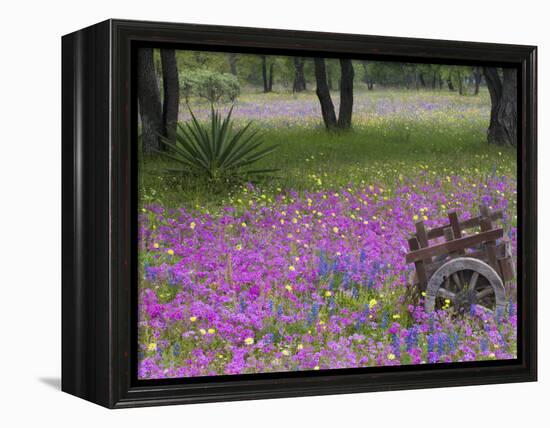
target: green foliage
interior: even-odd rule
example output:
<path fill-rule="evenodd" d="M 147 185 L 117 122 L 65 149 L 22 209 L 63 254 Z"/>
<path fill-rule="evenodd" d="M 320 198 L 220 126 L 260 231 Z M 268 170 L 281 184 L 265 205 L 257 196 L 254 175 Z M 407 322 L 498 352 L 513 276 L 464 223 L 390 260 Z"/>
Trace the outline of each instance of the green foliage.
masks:
<path fill-rule="evenodd" d="M 252 121 L 248 123 L 238 131 L 234 131 L 231 117 L 233 106 L 223 120 L 220 114 L 212 105 L 210 123 L 200 123 L 189 108 L 192 119 L 185 123 L 178 123 L 178 127 L 175 144 L 170 143 L 167 139 L 162 138 L 163 142 L 173 151 L 169 152 L 159 152 L 164 156 L 177 162 L 179 167 L 171 171 L 181 174 L 186 174 L 190 173 L 197 176 L 203 176 L 214 182 L 225 182 L 253 175 L 274 171 L 273 169 L 251 170 L 244 169 L 266 157 L 276 149 L 275 145 L 263 147 L 264 142 L 258 130 L 251 127 Z"/>
<path fill-rule="evenodd" d="M 180 86 L 184 97 L 187 101 L 192 96 L 196 96 L 207 100 L 211 103 L 216 103 L 222 101 L 233 101 L 240 95 L 240 85 L 236 76 L 228 73 L 220 73 L 208 70 L 196 70 L 185 73 L 180 76 Z"/>

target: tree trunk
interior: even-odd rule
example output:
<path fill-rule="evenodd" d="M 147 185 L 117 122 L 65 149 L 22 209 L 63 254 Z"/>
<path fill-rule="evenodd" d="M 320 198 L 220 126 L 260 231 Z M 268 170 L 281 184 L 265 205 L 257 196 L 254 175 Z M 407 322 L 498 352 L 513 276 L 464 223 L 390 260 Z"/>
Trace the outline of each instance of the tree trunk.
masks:
<path fill-rule="evenodd" d="M 328 84 L 328 87 L 330 91 L 334 90 L 334 86 L 331 71 L 330 73 L 330 68 L 326 70 L 326 76 Z M 326 68 L 326 66 L 324 67 Z"/>
<path fill-rule="evenodd" d="M 497 69 L 492 67 L 484 67 L 483 72 L 489 90 L 491 101 L 491 109 L 490 122 L 487 134 L 488 143 L 498 145 L 504 146 L 508 145 L 513 146 L 517 146 L 517 85 L 516 70 L 508 68 L 503 69 L 503 78 L 500 77 Z"/>
<path fill-rule="evenodd" d="M 179 79 L 175 51 L 174 49 L 161 49 L 161 57 L 163 77 L 163 88 L 164 94 L 162 116 L 162 122 L 163 134 L 171 143 L 175 143 L 178 117 L 179 107 Z"/>
<path fill-rule="evenodd" d="M 228 55 L 228 59 L 230 68 L 230 71 L 232 75 L 237 76 L 237 54 L 233 53 L 229 53 Z"/>
<path fill-rule="evenodd" d="M 474 67 L 473 72 L 475 88 L 474 89 L 474 95 L 478 95 L 479 93 L 479 89 L 481 81 L 482 73 L 480 69 L 480 67 Z"/>
<path fill-rule="evenodd" d="M 274 63 L 271 63 L 269 69 L 268 89 L 268 92 L 272 92 L 273 87 L 274 73 Z"/>
<path fill-rule="evenodd" d="M 464 95 L 464 89 L 463 80 L 463 76 L 459 73 L 457 73 L 458 77 L 457 79 L 458 83 L 458 89 L 459 95 Z"/>
<path fill-rule="evenodd" d="M 306 90 L 306 82 L 305 78 L 304 69 L 305 59 L 298 57 L 294 57 L 294 61 L 295 71 L 293 86 L 293 92 L 301 92 Z"/>
<path fill-rule="evenodd" d="M 267 59 L 265 55 L 261 55 L 262 65 L 262 71 L 263 87 L 264 93 L 265 93 L 269 92 L 268 87 L 267 65 Z"/>
<path fill-rule="evenodd" d="M 138 99 L 142 128 L 141 138 L 144 153 L 149 154 L 156 150 L 160 149 L 159 137 L 162 133 L 162 119 L 160 95 L 155 71 L 152 48 L 139 48 L 138 53 Z"/>
<path fill-rule="evenodd" d="M 368 72 L 368 61 L 364 61 L 362 62 L 364 70 L 364 75 L 363 82 L 367 84 L 367 88 L 369 91 L 373 89 L 373 81 L 369 75 Z"/>
<path fill-rule="evenodd" d="M 427 86 L 426 83 L 425 79 L 422 73 L 419 73 L 419 80 L 422 87 L 425 88 Z"/>
<path fill-rule="evenodd" d="M 340 87 L 340 103 L 338 121 L 338 127 L 341 129 L 348 129 L 351 127 L 351 123 L 353 107 L 353 86 L 354 72 L 351 59 L 340 59 L 341 74 Z"/>
<path fill-rule="evenodd" d="M 337 124 L 333 102 L 330 96 L 330 92 L 327 80 L 327 75 L 325 61 L 323 58 L 314 58 L 314 63 L 316 82 L 316 93 L 320 102 L 323 120 L 326 128 L 330 130 L 335 128 Z"/>
<path fill-rule="evenodd" d="M 455 89 L 451 78 L 449 78 L 451 77 L 447 78 L 447 83 L 449 91 L 453 92 L 454 90 L 455 92 Z"/>

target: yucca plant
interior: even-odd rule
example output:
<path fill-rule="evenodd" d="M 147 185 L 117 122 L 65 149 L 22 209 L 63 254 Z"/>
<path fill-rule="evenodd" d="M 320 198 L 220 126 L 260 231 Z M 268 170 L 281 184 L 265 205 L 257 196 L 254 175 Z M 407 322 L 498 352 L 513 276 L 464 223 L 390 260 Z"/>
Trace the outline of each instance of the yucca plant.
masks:
<path fill-rule="evenodd" d="M 190 108 L 191 121 L 178 124 L 175 143 L 172 143 L 165 138 L 161 138 L 165 145 L 169 147 L 171 151 L 159 152 L 164 156 L 176 161 L 179 165 L 173 172 L 192 174 L 205 176 L 214 181 L 225 179 L 243 178 L 247 176 L 261 174 L 276 171 L 275 169 L 246 169 L 252 165 L 270 154 L 277 148 L 276 144 L 264 148 L 264 141 L 259 130 L 252 128 L 252 122 L 249 122 L 236 132 L 233 127 L 234 122 L 232 118 L 233 106 L 229 111 L 226 117 L 222 119 L 221 114 L 212 105 L 210 123 L 200 123 Z"/>

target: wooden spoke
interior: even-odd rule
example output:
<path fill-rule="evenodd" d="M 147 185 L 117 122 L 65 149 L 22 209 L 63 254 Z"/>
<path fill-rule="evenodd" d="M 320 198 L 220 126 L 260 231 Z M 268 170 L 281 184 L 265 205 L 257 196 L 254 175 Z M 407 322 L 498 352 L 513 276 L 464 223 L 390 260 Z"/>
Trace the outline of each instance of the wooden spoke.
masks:
<path fill-rule="evenodd" d="M 452 292 L 440 287 L 437 292 L 438 297 L 441 297 L 447 299 L 453 300 L 455 297 L 455 293 Z"/>
<path fill-rule="evenodd" d="M 493 291 L 492 287 L 488 286 L 476 295 L 477 300 L 479 301 L 484 298 L 492 294 L 493 294 L 494 291 Z"/>
<path fill-rule="evenodd" d="M 460 279 L 457 273 L 453 273 L 452 276 L 452 278 L 456 286 L 457 291 L 458 290 L 461 290 L 462 286 L 460 280 Z"/>
<path fill-rule="evenodd" d="M 475 304 L 476 309 L 480 309 L 490 315 L 494 315 L 494 312 L 490 309 L 482 305 L 477 304 L 476 306 Z"/>
<path fill-rule="evenodd" d="M 474 290 L 477 283 L 478 277 L 479 277 L 479 273 L 474 271 L 472 274 L 472 275 L 469 282 L 469 290 Z"/>

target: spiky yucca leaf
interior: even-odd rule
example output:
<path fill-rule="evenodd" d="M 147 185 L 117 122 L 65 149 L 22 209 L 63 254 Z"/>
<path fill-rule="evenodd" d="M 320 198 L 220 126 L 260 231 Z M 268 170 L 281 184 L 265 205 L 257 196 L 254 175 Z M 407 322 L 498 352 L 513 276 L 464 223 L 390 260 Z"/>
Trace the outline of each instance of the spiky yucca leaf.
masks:
<path fill-rule="evenodd" d="M 236 131 L 233 129 L 232 106 L 225 119 L 212 105 L 211 109 L 210 124 L 201 123 L 189 107 L 191 118 L 188 122 L 178 124 L 175 144 L 162 137 L 161 138 L 170 151 L 160 153 L 164 156 L 178 163 L 181 171 L 204 175 L 213 179 L 224 178 L 232 176 L 248 176 L 276 171 L 274 169 L 244 170 L 243 168 L 257 162 L 272 153 L 277 148 L 276 144 L 264 148 L 264 142 L 259 130 L 251 128 L 252 122 L 248 122 L 245 126 Z"/>

